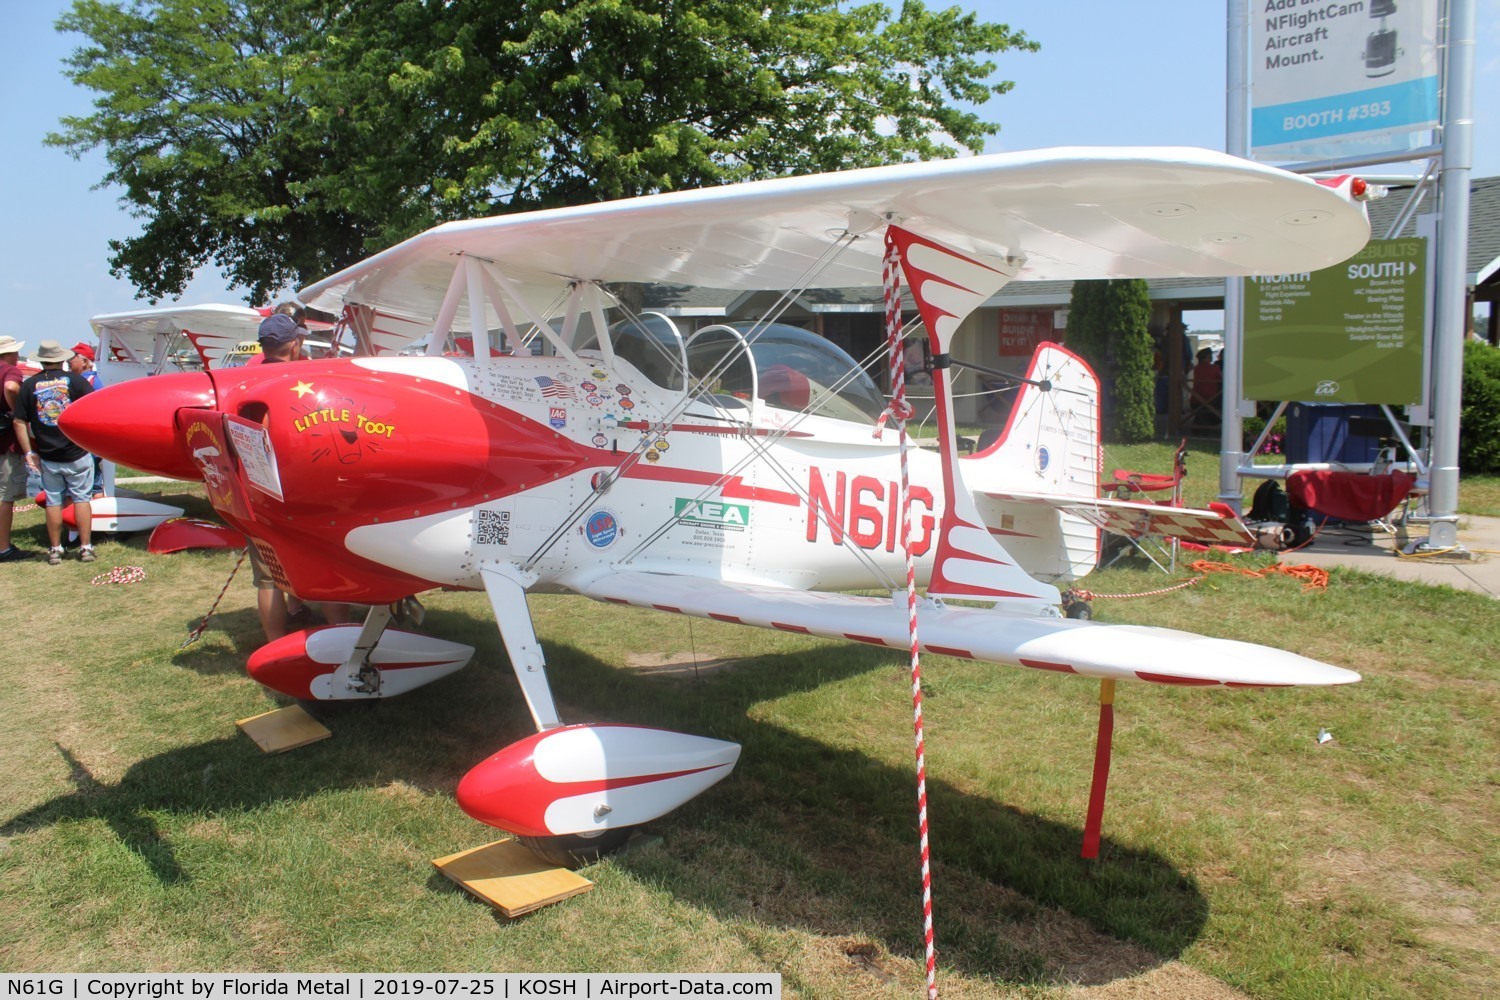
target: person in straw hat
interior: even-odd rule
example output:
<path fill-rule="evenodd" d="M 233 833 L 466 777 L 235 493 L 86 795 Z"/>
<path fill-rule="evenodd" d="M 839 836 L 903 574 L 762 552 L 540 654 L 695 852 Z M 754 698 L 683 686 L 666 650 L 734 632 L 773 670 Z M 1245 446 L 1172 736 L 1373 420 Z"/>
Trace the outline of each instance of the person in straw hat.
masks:
<path fill-rule="evenodd" d="M 24 451 L 17 442 L 11 419 L 16 397 L 26 376 L 18 364 L 19 356 L 25 345 L 12 336 L 0 336 L 0 402 L 0 562 L 12 562 L 31 557 L 34 553 L 14 547 L 11 537 L 15 502 L 26 495 L 27 473 Z"/>
<path fill-rule="evenodd" d="M 74 353 L 54 340 L 41 341 L 34 357 L 44 369 L 23 382 L 16 398 L 12 423 L 18 443 L 26 453 L 27 468 L 39 472 L 46 495 L 46 525 L 50 545 L 48 561 L 52 566 L 62 562 L 62 506 L 68 496 L 73 500 L 82 562 L 92 562 L 96 558 L 91 538 L 92 516 L 91 501 L 94 470 L 92 455 L 66 437 L 57 421 L 69 405 L 93 391 L 87 380 L 63 368 Z"/>

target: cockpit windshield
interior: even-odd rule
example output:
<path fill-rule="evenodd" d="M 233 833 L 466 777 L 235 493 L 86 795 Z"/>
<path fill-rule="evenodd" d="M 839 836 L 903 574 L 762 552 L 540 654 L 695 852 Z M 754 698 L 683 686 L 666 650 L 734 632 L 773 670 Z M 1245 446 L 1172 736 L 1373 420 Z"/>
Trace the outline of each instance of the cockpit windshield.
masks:
<path fill-rule="evenodd" d="M 685 389 L 683 346 L 680 334 L 671 320 L 664 315 L 648 312 L 637 317 L 617 322 L 609 328 L 610 343 L 616 356 L 630 363 L 644 376 L 664 388 L 680 391 Z M 600 348 L 596 333 L 581 344 L 579 350 L 596 351 Z"/>
<path fill-rule="evenodd" d="M 704 389 L 721 400 L 748 400 L 752 394 L 773 407 L 795 411 L 809 409 L 819 415 L 842 420 L 876 420 L 886 403 L 872 379 L 850 356 L 828 340 L 807 331 L 783 324 L 772 324 L 755 333 L 758 324 L 743 322 L 709 327 L 698 332 L 688 344 L 688 366 L 695 382 L 705 382 Z M 748 359 L 740 347 L 753 335 Z"/>

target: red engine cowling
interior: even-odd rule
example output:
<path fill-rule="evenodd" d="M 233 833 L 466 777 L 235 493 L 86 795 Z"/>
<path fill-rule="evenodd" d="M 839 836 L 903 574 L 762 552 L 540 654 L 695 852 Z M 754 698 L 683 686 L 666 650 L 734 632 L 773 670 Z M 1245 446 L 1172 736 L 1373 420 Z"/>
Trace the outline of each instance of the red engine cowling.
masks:
<path fill-rule="evenodd" d="M 409 519 L 472 506 L 566 474 L 584 465 L 589 453 L 548 427 L 439 379 L 363 367 L 349 360 L 257 366 L 218 377 L 218 406 L 231 419 L 262 431 L 279 481 L 279 497 L 260 487 L 241 490 L 249 516 L 240 515 L 238 526 L 271 545 L 292 592 L 311 599 L 382 603 L 431 587 L 434 582 L 412 579 L 352 555 L 343 545 L 344 535 L 359 525 Z M 234 445 L 243 451 L 243 436 Z"/>

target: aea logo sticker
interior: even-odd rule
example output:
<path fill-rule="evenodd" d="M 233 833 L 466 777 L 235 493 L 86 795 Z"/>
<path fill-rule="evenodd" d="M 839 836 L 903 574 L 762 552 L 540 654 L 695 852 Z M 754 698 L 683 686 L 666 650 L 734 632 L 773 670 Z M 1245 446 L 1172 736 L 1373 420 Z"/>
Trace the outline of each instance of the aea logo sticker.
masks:
<path fill-rule="evenodd" d="M 1037 470 L 1044 473 L 1050 464 L 1050 454 L 1048 449 L 1044 446 L 1037 448 L 1036 459 Z"/>
<path fill-rule="evenodd" d="M 601 508 L 591 512 L 582 529 L 589 543 L 596 548 L 603 549 L 613 544 L 621 532 L 616 518 L 611 511 Z"/>

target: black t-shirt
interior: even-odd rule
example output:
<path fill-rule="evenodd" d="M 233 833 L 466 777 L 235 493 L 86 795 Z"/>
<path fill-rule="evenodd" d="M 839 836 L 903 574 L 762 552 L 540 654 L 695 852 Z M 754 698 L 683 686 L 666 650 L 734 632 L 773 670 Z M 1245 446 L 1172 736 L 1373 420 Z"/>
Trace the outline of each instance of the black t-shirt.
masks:
<path fill-rule="evenodd" d="M 58 426 L 58 417 L 72 403 L 93 391 L 87 380 L 64 369 L 47 369 L 23 381 L 16 398 L 14 417 L 27 423 L 33 448 L 41 459 L 54 462 L 72 462 L 86 455 L 86 451 L 68 439 Z"/>

